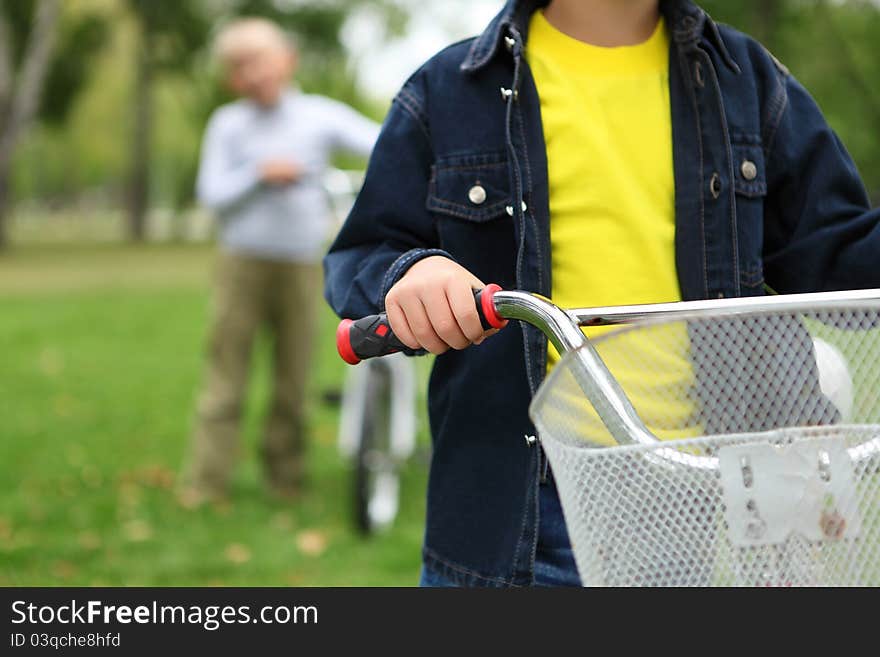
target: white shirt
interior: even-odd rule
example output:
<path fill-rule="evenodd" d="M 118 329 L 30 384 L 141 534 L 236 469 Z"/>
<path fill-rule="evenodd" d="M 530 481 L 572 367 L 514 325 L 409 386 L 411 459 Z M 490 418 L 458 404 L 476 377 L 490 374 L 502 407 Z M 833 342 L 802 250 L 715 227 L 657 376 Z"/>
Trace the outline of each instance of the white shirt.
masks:
<path fill-rule="evenodd" d="M 321 177 L 334 151 L 343 150 L 368 157 L 378 135 L 379 126 L 344 104 L 325 97 L 287 90 L 274 107 L 264 108 L 249 100 L 242 99 L 218 108 L 209 120 L 203 143 L 197 183 L 197 195 L 200 202 L 215 212 L 220 220 L 220 241 L 224 250 L 261 257 L 301 262 L 316 262 L 321 258 L 331 226 L 328 198 L 321 184 Z M 260 168 L 269 159 L 288 159 L 304 168 L 305 173 L 296 183 L 282 186 L 267 185 L 260 180 Z"/>

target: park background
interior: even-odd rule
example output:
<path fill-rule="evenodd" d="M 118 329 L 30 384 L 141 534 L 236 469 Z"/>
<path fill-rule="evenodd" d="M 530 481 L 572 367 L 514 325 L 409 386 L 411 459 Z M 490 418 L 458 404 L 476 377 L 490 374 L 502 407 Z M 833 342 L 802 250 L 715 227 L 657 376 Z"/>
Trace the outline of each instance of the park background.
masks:
<path fill-rule="evenodd" d="M 334 317 L 325 308 L 309 398 L 311 434 L 308 489 L 297 503 L 272 502 L 263 492 L 255 449 L 267 392 L 265 349 L 258 350 L 233 497 L 229 503 L 189 511 L 175 502 L 174 485 L 187 445 L 202 366 L 213 253 L 211 218 L 193 204 L 193 187 L 202 128 L 211 110 L 227 99 L 211 64 L 210 41 L 218 26 L 235 15 L 264 15 L 279 21 L 298 38 L 303 54 L 298 83 L 304 90 L 337 97 L 381 121 L 396 87 L 430 54 L 453 40 L 478 33 L 501 6 L 501 0 L 28 0 L 1 0 L 0 5 L 0 585 L 413 585 L 419 570 L 429 438 L 421 420 L 420 449 L 404 470 L 401 514 L 389 532 L 367 539 L 353 530 L 351 469 L 335 448 L 338 406 L 332 401 L 345 373 L 333 346 Z M 880 202 L 880 5 L 866 0 L 710 0 L 702 3 L 715 18 L 757 36 L 809 88 L 856 161 L 875 204 Z M 337 166 L 357 170 L 365 163 L 341 158 Z M 418 364 L 423 381 L 429 362 Z"/>

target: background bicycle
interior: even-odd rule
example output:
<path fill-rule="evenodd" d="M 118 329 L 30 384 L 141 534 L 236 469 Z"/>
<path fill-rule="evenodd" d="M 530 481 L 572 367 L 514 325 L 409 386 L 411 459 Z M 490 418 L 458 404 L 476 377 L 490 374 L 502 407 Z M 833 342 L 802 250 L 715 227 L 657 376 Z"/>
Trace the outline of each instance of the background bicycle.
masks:
<path fill-rule="evenodd" d="M 382 359 L 369 360 L 347 371 L 340 398 L 341 402 L 337 440 L 340 453 L 352 466 L 352 514 L 355 525 L 361 533 L 368 535 L 388 529 L 396 518 L 400 502 L 400 470 L 415 452 L 420 421 L 417 405 L 419 378 L 416 363 L 402 354 L 395 354 Z M 334 169 L 325 176 L 324 184 L 337 219 L 341 224 L 353 202 L 362 181 L 363 172 Z"/>

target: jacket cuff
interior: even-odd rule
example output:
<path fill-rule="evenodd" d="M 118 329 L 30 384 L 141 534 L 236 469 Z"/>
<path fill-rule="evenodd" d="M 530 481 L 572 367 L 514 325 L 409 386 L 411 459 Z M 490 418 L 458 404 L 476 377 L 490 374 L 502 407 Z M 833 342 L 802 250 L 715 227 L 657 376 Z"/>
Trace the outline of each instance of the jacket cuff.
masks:
<path fill-rule="evenodd" d="M 434 249 L 416 248 L 405 252 L 392 263 L 385 275 L 382 283 L 379 302 L 379 306 L 383 311 L 385 308 L 385 298 L 389 291 L 412 266 L 421 260 L 434 256 L 442 256 L 454 261 L 454 258 L 446 251 L 439 249 Z"/>

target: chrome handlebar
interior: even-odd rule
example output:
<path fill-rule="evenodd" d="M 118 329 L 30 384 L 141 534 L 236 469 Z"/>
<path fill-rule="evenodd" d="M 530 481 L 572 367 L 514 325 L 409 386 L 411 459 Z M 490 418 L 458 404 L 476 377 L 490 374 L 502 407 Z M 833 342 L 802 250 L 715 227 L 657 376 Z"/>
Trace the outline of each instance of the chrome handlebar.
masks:
<path fill-rule="evenodd" d="M 676 319 L 694 319 L 723 316 L 731 317 L 779 312 L 808 312 L 821 305 L 822 309 L 842 308 L 877 307 L 880 302 L 880 289 L 848 291 L 683 302 L 564 310 L 541 296 L 517 291 L 497 291 L 491 296 L 497 314 L 504 318 L 524 321 L 541 330 L 560 353 L 573 352 L 580 367 L 571 368 L 577 382 L 618 444 L 654 445 L 661 441 L 645 425 L 620 385 L 604 363 L 593 345 L 579 327 L 620 325 Z M 656 451 L 657 455 L 672 463 L 705 470 L 719 470 L 718 458 L 688 454 L 671 447 Z M 880 436 L 847 450 L 855 463 L 880 455 Z"/>

